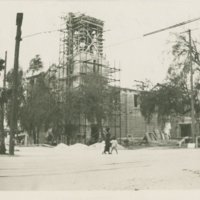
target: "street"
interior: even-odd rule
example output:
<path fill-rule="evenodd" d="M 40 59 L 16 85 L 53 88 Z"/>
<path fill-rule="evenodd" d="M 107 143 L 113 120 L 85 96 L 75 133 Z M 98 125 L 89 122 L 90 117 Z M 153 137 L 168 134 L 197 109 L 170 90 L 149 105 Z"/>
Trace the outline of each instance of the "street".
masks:
<path fill-rule="evenodd" d="M 1 190 L 61 190 L 131 190 L 135 191 L 142 190 L 165 190 L 178 189 L 182 190 L 199 189 L 200 185 L 200 158 L 200 153 L 199 149 L 171 149 L 156 147 L 132 150 L 119 150 L 119 154 L 105 155 L 101 154 L 101 148 L 88 147 L 80 144 L 69 146 L 59 146 L 54 148 L 42 147 L 18 147 L 14 157 L 8 156 L 0 156 L 0 186 Z"/>

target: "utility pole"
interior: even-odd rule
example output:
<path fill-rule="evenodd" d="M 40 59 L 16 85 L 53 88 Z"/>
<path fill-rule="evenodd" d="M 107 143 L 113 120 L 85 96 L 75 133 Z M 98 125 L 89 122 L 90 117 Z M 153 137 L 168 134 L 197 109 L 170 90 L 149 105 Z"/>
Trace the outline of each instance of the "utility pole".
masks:
<path fill-rule="evenodd" d="M 12 102 L 11 119 L 11 123 L 10 138 L 9 153 L 10 155 L 14 155 L 15 136 L 17 129 L 17 108 L 18 106 L 17 101 L 18 83 L 18 67 L 19 52 L 21 37 L 21 28 L 23 17 L 23 13 L 17 13 L 16 22 L 17 27 L 16 36 L 15 41 L 16 39 L 15 46 L 14 65 L 13 76 L 12 95 Z"/>
<path fill-rule="evenodd" d="M 3 63 L 1 67 L 3 67 L 4 71 L 3 83 L 3 87 L 1 91 L 0 113 L 0 154 L 4 154 L 6 153 L 5 142 L 5 138 L 4 121 L 4 116 L 5 110 L 4 112 L 5 104 L 5 97 L 6 99 L 5 95 L 6 91 L 5 84 L 6 70 L 7 56 L 7 52 L 5 52 L 5 60 L 3 60 Z"/>
<path fill-rule="evenodd" d="M 4 72 L 3 83 L 3 87 L 4 93 L 5 91 L 7 96 L 6 85 L 6 75 L 7 71 L 6 73 L 7 63 L 7 51 L 5 51 L 5 58 L 4 62 L 5 60 L 4 67 Z M 5 108 L 6 104 L 4 101 L 2 104 L 2 124 L 3 136 L 5 139 L 5 128 L 4 124 L 5 114 Z"/>
<path fill-rule="evenodd" d="M 5 62 L 4 67 L 5 65 L 4 70 L 4 75 L 3 84 L 3 88 L 6 89 L 6 78 L 7 68 L 6 70 L 7 66 L 7 51 L 5 51 Z"/>
<path fill-rule="evenodd" d="M 3 85 L 3 90 L 6 91 L 6 75 L 7 71 L 6 73 L 7 63 L 7 51 L 5 51 L 5 57 L 4 70 Z M 3 131 L 4 129 L 4 125 L 5 111 L 5 103 L 3 103 L 2 107 L 3 105 L 2 109 L 2 113 L 3 127 Z"/>
<path fill-rule="evenodd" d="M 189 40 L 189 56 L 190 72 L 190 77 L 191 93 L 191 132 L 193 143 L 195 140 L 195 123 L 194 108 L 194 97 L 193 82 L 193 74 L 192 59 L 192 53 L 191 38 L 191 30 L 188 30 Z"/>

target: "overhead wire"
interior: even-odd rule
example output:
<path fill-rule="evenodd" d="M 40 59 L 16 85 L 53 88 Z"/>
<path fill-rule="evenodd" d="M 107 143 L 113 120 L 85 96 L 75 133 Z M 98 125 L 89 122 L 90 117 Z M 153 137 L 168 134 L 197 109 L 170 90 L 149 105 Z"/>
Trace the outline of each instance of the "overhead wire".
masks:
<path fill-rule="evenodd" d="M 154 31 L 144 34 L 140 36 L 135 37 L 120 41 L 116 43 L 111 44 L 104 47 L 105 48 L 110 48 L 116 46 L 132 41 L 140 40 L 147 36 L 157 33 L 164 31 L 168 29 L 176 28 L 176 27 L 184 25 L 190 23 L 200 20 L 200 16 L 199 18 L 195 18 L 190 20 L 179 23 L 168 27 L 164 28 Z M 49 34 L 51 33 L 60 31 L 64 31 L 66 29 L 57 29 L 55 30 L 51 30 L 35 33 L 28 35 L 23 36 L 22 39 L 27 38 L 33 37 L 38 35 L 45 34 Z M 194 30 L 199 30 L 197 29 L 196 29 Z"/>
<path fill-rule="evenodd" d="M 123 40 L 119 42 L 108 45 L 103 48 L 107 48 L 117 46 L 122 44 L 125 43 L 132 41 L 139 40 L 143 39 L 143 36 L 140 36 L 132 38 L 125 40 Z"/>
<path fill-rule="evenodd" d="M 165 28 L 160 29 L 155 31 L 150 32 L 143 35 L 144 37 L 147 36 L 157 33 L 170 29 L 178 27 L 186 24 L 194 22 L 200 20 L 200 17 L 196 18 L 186 21 L 180 23 L 170 26 L 169 26 Z"/>
<path fill-rule="evenodd" d="M 57 29 L 55 30 L 51 30 L 39 32 L 28 35 L 23 36 L 22 39 L 32 37 L 43 34 L 49 34 L 53 32 L 56 32 L 66 30 L 64 29 Z"/>
<path fill-rule="evenodd" d="M 43 34 L 49 34 L 55 32 L 63 31 L 67 29 L 57 29 L 55 30 L 51 30 L 39 32 L 23 36 L 22 39 L 24 39 L 32 37 Z M 108 45 L 103 48 L 108 48 L 120 45 L 121 44 L 126 43 L 130 41 L 133 41 L 143 39 L 143 36 L 142 35 L 137 37 L 126 39 L 127 40 L 123 40 L 119 42 Z M 107 30 L 103 32 L 109 31 L 111 30 Z"/>

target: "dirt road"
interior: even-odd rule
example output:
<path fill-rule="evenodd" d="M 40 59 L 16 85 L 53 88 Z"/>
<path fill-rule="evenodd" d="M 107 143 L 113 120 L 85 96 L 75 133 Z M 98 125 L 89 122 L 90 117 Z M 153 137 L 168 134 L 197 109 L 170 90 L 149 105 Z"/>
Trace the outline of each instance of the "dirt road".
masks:
<path fill-rule="evenodd" d="M 182 189 L 187 190 L 200 188 L 200 149 L 169 149 L 153 148 L 133 150 L 121 150 L 118 155 L 103 155 L 99 149 L 84 148 L 76 149 L 70 149 L 70 147 L 61 149 L 40 147 L 19 147 L 15 157 L 3 156 L 0 157 L 0 190 L 90 190 L 131 190 L 135 191 L 140 190 L 161 190 Z"/>

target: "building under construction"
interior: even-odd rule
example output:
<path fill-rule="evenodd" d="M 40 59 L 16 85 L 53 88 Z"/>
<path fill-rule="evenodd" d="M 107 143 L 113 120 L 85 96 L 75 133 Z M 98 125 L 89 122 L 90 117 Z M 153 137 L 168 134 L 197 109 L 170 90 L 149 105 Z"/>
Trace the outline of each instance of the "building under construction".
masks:
<path fill-rule="evenodd" d="M 60 31 L 59 64 L 59 68 L 57 71 L 57 77 L 59 81 L 58 86 L 60 93 L 59 97 L 61 98 L 60 101 L 63 101 L 61 92 L 65 91 L 65 87 L 76 88 L 80 86 L 82 78 L 85 74 L 93 72 L 97 72 L 107 79 L 110 86 L 120 89 L 120 69 L 115 67 L 116 66 L 111 67 L 103 54 L 103 44 L 104 22 L 98 19 L 88 16 L 84 14 L 78 14 L 70 13 L 62 17 L 61 29 Z M 81 114 L 79 120 L 75 123 L 79 123 L 79 130 L 77 131 L 76 140 L 80 142 L 87 141 L 91 136 L 92 132 L 96 132 L 96 127 L 90 124 L 85 117 Z M 104 123 L 104 126 L 109 126 L 111 129 L 111 133 L 117 137 L 121 137 L 121 130 L 120 107 L 120 101 L 118 101 L 118 104 L 113 112 L 112 120 Z M 120 91 L 118 97 L 120 98 Z"/>

